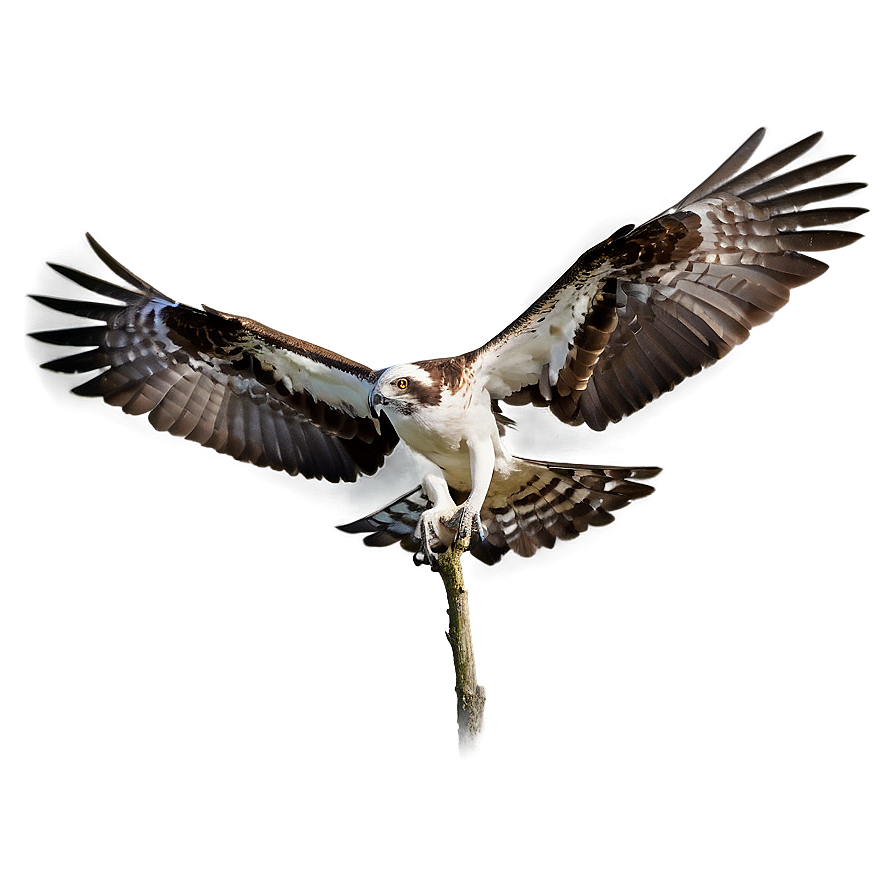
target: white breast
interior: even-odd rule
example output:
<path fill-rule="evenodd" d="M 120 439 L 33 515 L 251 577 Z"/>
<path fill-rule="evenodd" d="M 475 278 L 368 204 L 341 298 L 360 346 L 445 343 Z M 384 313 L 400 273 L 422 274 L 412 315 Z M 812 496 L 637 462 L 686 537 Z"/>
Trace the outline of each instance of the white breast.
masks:
<path fill-rule="evenodd" d="M 441 403 L 434 406 L 421 407 L 415 414 L 407 416 L 387 411 L 389 418 L 401 439 L 412 449 L 442 468 L 449 485 L 456 488 L 470 489 L 470 464 L 469 443 L 485 439 L 499 441 L 497 427 L 487 394 L 483 391 L 477 400 L 472 400 L 469 392 L 451 393 L 443 390 Z"/>

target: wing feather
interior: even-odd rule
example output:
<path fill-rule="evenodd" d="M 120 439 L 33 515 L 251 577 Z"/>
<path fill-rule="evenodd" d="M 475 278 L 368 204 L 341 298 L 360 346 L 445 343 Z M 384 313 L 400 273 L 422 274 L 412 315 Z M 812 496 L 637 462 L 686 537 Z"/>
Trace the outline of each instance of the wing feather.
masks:
<path fill-rule="evenodd" d="M 308 477 L 353 481 L 361 473 L 374 474 L 399 440 L 389 423 L 371 418 L 367 398 L 377 375 L 372 369 L 330 351 L 276 331 L 257 322 L 206 307 L 199 309 L 176 303 L 120 264 L 88 234 L 90 245 L 108 268 L 135 291 L 62 265 L 50 264 L 51 268 L 77 285 L 118 303 L 108 304 L 43 296 L 31 297 L 56 310 L 103 324 L 31 333 L 42 342 L 89 349 L 42 364 L 46 369 L 70 373 L 100 372 L 71 390 L 80 395 L 97 396 L 131 414 L 146 415 L 153 426 L 245 461 Z"/>
<path fill-rule="evenodd" d="M 806 206 L 833 199 L 866 186 L 859 182 L 799 188 L 839 168 L 854 156 L 840 155 L 781 172 L 818 143 L 821 132 L 811 135 L 741 172 L 765 133 L 760 129 L 680 203 L 640 227 L 625 227 L 585 253 L 540 299 L 492 340 L 466 356 L 493 399 L 547 406 L 564 422 L 600 429 L 627 416 L 719 359 L 748 338 L 752 328 L 770 319 L 787 301 L 791 289 L 818 277 L 828 265 L 803 253 L 833 250 L 852 244 L 861 234 L 828 227 L 850 221 L 867 211 L 863 208 L 836 206 L 805 210 Z"/>

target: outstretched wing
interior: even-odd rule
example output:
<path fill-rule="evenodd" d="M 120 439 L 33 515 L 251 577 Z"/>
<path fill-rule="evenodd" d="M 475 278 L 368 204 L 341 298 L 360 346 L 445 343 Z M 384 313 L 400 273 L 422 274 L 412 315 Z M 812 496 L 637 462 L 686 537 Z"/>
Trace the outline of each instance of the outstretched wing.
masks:
<path fill-rule="evenodd" d="M 739 174 L 765 133 L 761 128 L 706 180 L 671 209 L 639 227 L 626 226 L 587 252 L 528 310 L 490 342 L 467 356 L 492 397 L 513 404 L 548 406 L 561 421 L 603 430 L 719 359 L 748 337 L 751 328 L 770 319 L 788 300 L 789 290 L 822 274 L 828 265 L 800 253 L 838 248 L 857 240 L 861 234 L 821 228 L 851 220 L 867 210 L 850 207 L 805 208 L 866 186 L 856 182 L 796 189 L 838 168 L 853 156 L 833 157 L 777 174 L 818 142 L 820 131 Z"/>
<path fill-rule="evenodd" d="M 79 395 L 97 396 L 131 414 L 148 414 L 152 426 L 257 465 L 329 481 L 354 481 L 359 473 L 374 474 L 399 440 L 388 421 L 372 420 L 367 399 L 377 375 L 370 368 L 247 319 L 209 309 L 196 309 L 170 299 L 118 263 L 88 234 L 88 242 L 109 270 L 136 289 L 132 290 L 54 263 L 49 266 L 78 285 L 120 304 L 112 304 L 39 296 L 31 297 L 56 310 L 101 322 L 96 326 L 52 330 L 30 334 L 38 340 L 56 345 L 91 347 L 86 351 L 42 364 L 43 368 L 69 373 L 103 371 L 71 391 Z"/>

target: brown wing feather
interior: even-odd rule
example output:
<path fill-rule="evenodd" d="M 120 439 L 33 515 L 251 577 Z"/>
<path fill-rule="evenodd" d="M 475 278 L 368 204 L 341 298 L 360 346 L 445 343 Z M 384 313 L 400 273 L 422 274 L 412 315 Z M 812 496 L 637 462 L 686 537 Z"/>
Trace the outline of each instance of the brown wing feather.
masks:
<path fill-rule="evenodd" d="M 131 414 L 146 414 L 153 427 L 186 438 L 256 465 L 332 481 L 354 481 L 359 473 L 374 474 L 399 439 L 387 421 L 374 421 L 367 411 L 367 395 L 376 377 L 371 369 L 329 351 L 282 334 L 249 319 L 175 303 L 127 270 L 88 236 L 97 254 L 115 274 L 136 288 L 137 292 L 62 266 L 50 265 L 59 273 L 92 292 L 125 303 L 117 305 L 35 296 L 36 300 L 57 310 L 102 322 L 101 326 L 61 329 L 32 334 L 36 339 L 56 345 L 89 346 L 91 350 L 44 363 L 46 369 L 72 373 L 102 371 L 73 390 L 78 395 L 97 396 Z"/>
<path fill-rule="evenodd" d="M 838 168 L 852 156 L 837 156 L 777 174 L 816 144 L 821 134 L 812 135 L 738 174 L 764 135 L 759 130 L 720 167 L 674 208 L 641 226 L 624 228 L 580 257 L 565 275 L 517 321 L 469 357 L 477 360 L 490 394 L 512 405 L 529 403 L 549 407 L 564 423 L 585 424 L 599 430 L 633 412 L 724 356 L 786 303 L 791 289 L 821 275 L 828 266 L 802 253 L 844 247 L 861 236 L 847 231 L 806 229 L 849 221 L 866 212 L 862 208 L 836 207 L 806 210 L 805 206 L 852 192 L 865 184 L 849 183 L 794 190 Z"/>

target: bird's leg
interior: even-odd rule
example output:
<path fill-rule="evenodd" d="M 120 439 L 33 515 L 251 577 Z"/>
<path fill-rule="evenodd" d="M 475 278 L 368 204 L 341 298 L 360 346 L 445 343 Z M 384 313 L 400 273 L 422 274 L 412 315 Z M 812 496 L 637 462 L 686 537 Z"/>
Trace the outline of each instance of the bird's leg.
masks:
<path fill-rule="evenodd" d="M 495 449 L 490 437 L 476 442 L 470 441 L 466 444 L 470 453 L 471 490 L 467 499 L 449 519 L 444 520 L 444 524 L 455 531 L 454 543 L 464 543 L 468 546 L 474 534 L 478 534 L 481 539 L 485 540 L 486 534 L 480 518 L 480 512 L 488 491 L 494 471 L 495 459 Z"/>
<path fill-rule="evenodd" d="M 453 533 L 446 528 L 443 518 L 457 507 L 451 497 L 447 483 L 441 471 L 433 464 L 425 463 L 429 469 L 422 477 L 424 492 L 432 503 L 431 507 L 421 513 L 415 533 L 421 542 L 422 557 L 420 562 L 425 562 L 435 569 L 437 562 L 437 557 L 434 549 L 440 546 L 444 548 L 451 544 Z M 416 563 L 418 554 L 414 556 Z"/>

